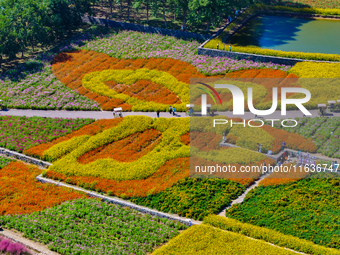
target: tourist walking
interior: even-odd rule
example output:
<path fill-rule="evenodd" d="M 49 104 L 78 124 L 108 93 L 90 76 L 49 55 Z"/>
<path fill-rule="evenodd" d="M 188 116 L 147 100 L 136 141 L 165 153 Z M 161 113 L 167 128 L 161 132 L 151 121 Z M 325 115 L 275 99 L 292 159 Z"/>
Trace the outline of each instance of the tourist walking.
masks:
<path fill-rule="evenodd" d="M 173 107 L 172 110 L 173 116 L 175 116 L 175 107 Z"/>
<path fill-rule="evenodd" d="M 172 114 L 173 109 L 171 105 L 169 108 L 169 113 Z"/>
<path fill-rule="evenodd" d="M 284 141 L 282 144 L 282 150 L 284 150 L 286 146 L 286 143 Z"/>
<path fill-rule="evenodd" d="M 157 118 L 159 118 L 160 112 L 161 111 L 157 110 Z"/>

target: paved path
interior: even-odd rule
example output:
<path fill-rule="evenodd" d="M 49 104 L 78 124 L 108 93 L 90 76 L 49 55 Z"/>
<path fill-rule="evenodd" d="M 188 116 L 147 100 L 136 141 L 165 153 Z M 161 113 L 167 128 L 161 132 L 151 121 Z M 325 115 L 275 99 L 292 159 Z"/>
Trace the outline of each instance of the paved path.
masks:
<path fill-rule="evenodd" d="M 195 220 L 179 216 L 175 214 L 161 212 L 147 207 L 138 205 L 126 200 L 116 197 L 101 194 L 97 192 L 88 190 L 77 186 L 65 183 L 60 181 L 56 181 L 48 178 L 43 177 L 40 175 L 35 178 L 39 181 L 43 183 L 49 183 L 54 185 L 66 187 L 78 191 L 82 192 L 86 194 L 91 197 L 96 197 L 101 199 L 104 201 L 122 206 L 131 208 L 145 214 L 149 214 L 155 216 L 165 218 L 172 220 L 175 220 L 187 225 L 189 224 L 189 221 L 191 221 L 193 225 L 198 225 L 202 223 L 202 221 Z"/>
<path fill-rule="evenodd" d="M 240 195 L 237 199 L 233 200 L 231 204 L 221 211 L 218 215 L 221 216 L 226 217 L 225 213 L 231 206 L 235 204 L 239 204 L 243 202 L 247 194 L 253 189 L 258 186 L 261 181 L 265 178 L 269 176 L 271 173 L 272 172 L 268 172 L 260 177 L 257 181 L 246 189 L 244 193 Z"/>
<path fill-rule="evenodd" d="M 27 117 L 37 116 L 44 117 L 74 118 L 83 118 L 104 119 L 108 119 L 113 118 L 112 111 L 76 111 L 54 110 L 41 110 L 19 109 L 9 109 L 7 110 L 0 111 L 0 115 L 26 116 Z M 290 119 L 299 117 L 303 117 L 301 111 L 287 111 L 287 116 L 281 116 L 281 111 L 277 111 L 272 114 L 267 116 L 259 117 L 257 118 L 266 119 Z M 241 117 L 245 119 L 254 119 L 255 115 L 249 112 L 245 112 L 245 116 L 233 115 L 231 111 L 226 112 L 215 112 L 216 115 L 231 117 Z M 123 112 L 123 116 L 127 116 L 142 115 L 152 117 L 154 118 L 157 117 L 156 112 Z M 170 118 L 171 117 L 188 117 L 185 112 L 179 112 L 174 116 L 166 112 L 161 112 L 160 117 Z M 340 112 L 338 112 L 325 115 L 328 117 L 340 117 Z M 318 117 L 318 110 L 310 110 L 312 117 Z"/>
<path fill-rule="evenodd" d="M 109 119 L 114 117 L 112 111 L 66 111 L 60 110 L 62 111 L 52 110 L 36 110 L 22 109 L 24 110 L 18 109 L 11 109 L 4 111 L 0 111 L 0 115 L 24 116 L 28 117 L 37 116 L 44 117 L 75 118 L 82 118 L 105 119 Z M 157 116 L 156 112 L 123 112 L 123 116 L 143 115 L 155 118 Z M 181 112 L 176 114 L 175 116 L 172 115 L 167 112 L 161 112 L 159 117 L 164 117 L 168 118 L 172 117 L 186 117 L 186 113 Z"/>

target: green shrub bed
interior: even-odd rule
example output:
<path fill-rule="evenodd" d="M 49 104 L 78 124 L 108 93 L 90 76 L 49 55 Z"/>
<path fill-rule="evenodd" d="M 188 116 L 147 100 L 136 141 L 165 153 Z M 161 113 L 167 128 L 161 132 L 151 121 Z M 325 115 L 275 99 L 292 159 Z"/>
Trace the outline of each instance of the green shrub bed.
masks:
<path fill-rule="evenodd" d="M 235 205 L 227 211 L 226 216 L 255 225 L 272 229 L 280 232 L 284 234 L 291 235 L 314 242 L 314 243 L 332 248 L 340 249 L 340 203 L 339 199 L 340 191 L 340 182 L 339 178 L 318 179 L 314 178 L 309 178 L 283 185 L 265 187 L 261 186 L 249 192 L 243 203 Z"/>
<path fill-rule="evenodd" d="M 235 199 L 244 192 L 245 187 L 239 183 L 225 179 L 205 179 L 187 178 L 178 182 L 178 183 L 162 192 L 145 197 L 137 197 L 132 199 L 132 202 L 165 212 L 175 213 L 181 216 L 202 220 L 206 215 L 213 214 L 220 212 L 225 207 L 230 204 L 233 199 Z"/>

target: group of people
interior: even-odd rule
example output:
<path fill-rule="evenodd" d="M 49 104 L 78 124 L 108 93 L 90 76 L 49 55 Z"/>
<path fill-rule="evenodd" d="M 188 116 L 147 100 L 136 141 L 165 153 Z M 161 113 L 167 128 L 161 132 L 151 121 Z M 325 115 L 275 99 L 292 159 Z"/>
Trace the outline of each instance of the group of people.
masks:
<path fill-rule="evenodd" d="M 123 117 L 122 112 L 117 112 L 113 111 L 113 116 L 114 118 L 118 117 L 122 118 Z"/>
<path fill-rule="evenodd" d="M 169 113 L 173 115 L 174 117 L 175 115 L 175 107 L 170 106 L 169 109 Z"/>
<path fill-rule="evenodd" d="M 193 114 L 193 108 L 189 108 L 187 114 L 190 116 L 194 115 Z"/>

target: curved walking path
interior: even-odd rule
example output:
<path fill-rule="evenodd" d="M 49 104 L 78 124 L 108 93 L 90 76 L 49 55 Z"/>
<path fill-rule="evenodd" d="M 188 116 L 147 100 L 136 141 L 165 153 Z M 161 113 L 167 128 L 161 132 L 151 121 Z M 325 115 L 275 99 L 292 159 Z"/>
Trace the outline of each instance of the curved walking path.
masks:
<path fill-rule="evenodd" d="M 33 116 L 59 118 L 82 118 L 105 119 L 109 119 L 114 117 L 112 111 L 77 111 L 55 110 L 42 110 L 20 109 L 9 109 L 0 111 L 0 116 L 3 115 L 22 116 L 31 117 Z M 260 116 L 256 118 L 261 119 L 290 119 L 294 118 L 303 117 L 302 111 L 297 110 L 287 111 L 287 116 L 281 116 L 281 111 L 276 111 L 272 114 L 267 116 Z M 230 110 L 225 112 L 215 112 L 215 115 L 226 116 L 230 118 L 235 117 L 240 117 L 246 119 L 253 119 L 256 117 L 250 112 L 245 112 L 245 115 L 234 115 Z M 156 112 L 123 112 L 123 116 L 129 116 L 142 115 L 151 117 L 156 118 L 157 116 Z M 185 112 L 177 112 L 174 116 L 168 112 L 161 112 L 160 117 L 170 118 L 175 117 L 189 117 Z M 340 117 L 340 112 L 334 112 L 332 113 L 325 114 L 325 117 Z M 319 117 L 318 110 L 310 110 L 311 116 L 308 117 Z M 197 113 L 198 117 L 201 114 Z"/>

